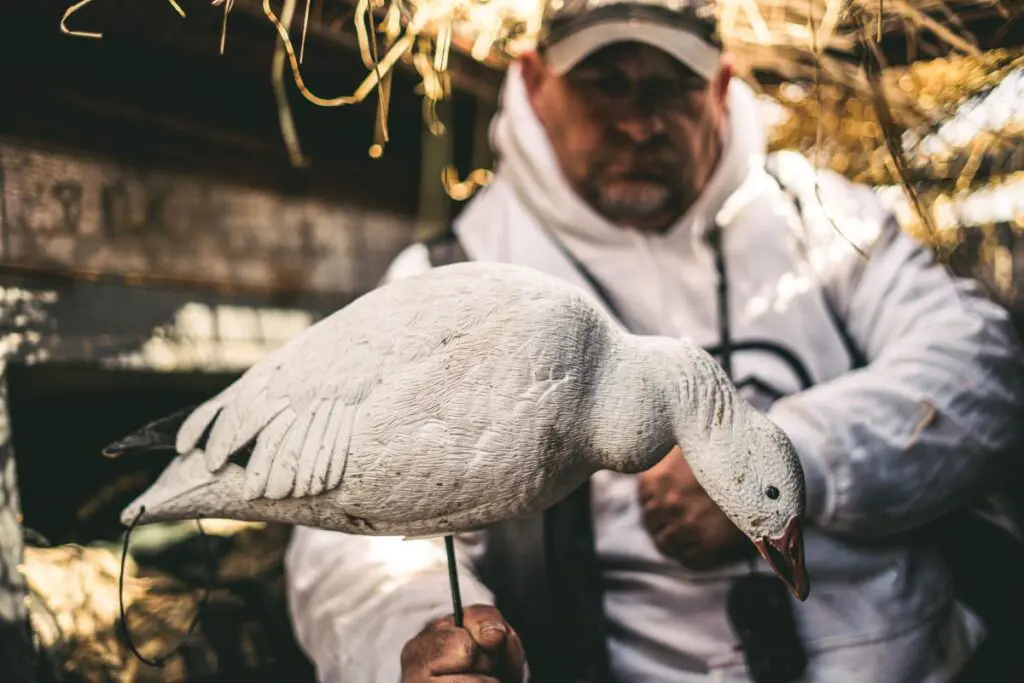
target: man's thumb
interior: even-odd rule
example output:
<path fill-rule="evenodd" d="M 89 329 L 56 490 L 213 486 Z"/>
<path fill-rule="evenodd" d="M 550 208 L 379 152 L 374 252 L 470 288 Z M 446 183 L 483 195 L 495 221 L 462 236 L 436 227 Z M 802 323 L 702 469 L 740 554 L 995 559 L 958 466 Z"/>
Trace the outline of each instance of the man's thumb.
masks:
<path fill-rule="evenodd" d="M 495 651 L 503 646 L 508 636 L 508 628 L 502 623 L 488 620 L 470 623 L 467 626 L 474 640 L 480 648 L 489 651 Z"/>

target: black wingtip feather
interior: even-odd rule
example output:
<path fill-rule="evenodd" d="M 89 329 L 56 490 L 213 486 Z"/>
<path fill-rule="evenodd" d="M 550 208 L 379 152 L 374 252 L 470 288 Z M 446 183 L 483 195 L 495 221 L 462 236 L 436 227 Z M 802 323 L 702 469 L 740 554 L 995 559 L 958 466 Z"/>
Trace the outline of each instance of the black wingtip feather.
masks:
<path fill-rule="evenodd" d="M 104 447 L 103 454 L 109 458 L 115 458 L 123 455 L 175 453 L 175 444 L 177 433 L 181 425 L 196 407 L 191 406 L 151 422 L 138 430 Z M 203 435 L 203 442 L 209 435 L 209 427 Z"/>

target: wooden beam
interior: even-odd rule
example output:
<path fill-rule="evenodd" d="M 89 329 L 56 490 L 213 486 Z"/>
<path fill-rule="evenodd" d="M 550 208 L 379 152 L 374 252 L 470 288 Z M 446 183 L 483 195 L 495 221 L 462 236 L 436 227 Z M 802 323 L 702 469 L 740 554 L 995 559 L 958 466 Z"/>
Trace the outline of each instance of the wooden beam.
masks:
<path fill-rule="evenodd" d="M 50 279 L 58 277 L 245 295 L 276 301 L 295 300 L 308 293 L 342 302 L 371 288 L 394 254 L 408 243 L 412 231 L 412 218 L 388 210 L 266 191 L 237 183 L 84 155 L 46 150 L 1 140 L 0 151 L 0 272 Z"/>

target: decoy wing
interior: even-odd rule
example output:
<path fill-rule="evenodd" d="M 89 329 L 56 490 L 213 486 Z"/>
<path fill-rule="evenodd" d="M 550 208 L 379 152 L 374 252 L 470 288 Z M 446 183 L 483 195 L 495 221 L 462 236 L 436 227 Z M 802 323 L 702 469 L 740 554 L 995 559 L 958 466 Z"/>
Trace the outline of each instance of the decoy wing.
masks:
<path fill-rule="evenodd" d="M 446 373 L 467 378 L 481 357 L 497 352 L 493 339 L 521 338 L 514 329 L 517 318 L 554 315 L 566 299 L 554 295 L 525 272 L 516 277 L 492 268 L 460 266 L 466 276 L 409 278 L 371 292 L 312 327 L 256 365 L 222 393 L 194 410 L 177 433 L 176 450 L 187 454 L 205 437 L 205 465 L 211 473 L 223 468 L 234 455 L 252 449 L 245 467 L 245 500 L 311 497 L 336 489 L 345 475 L 351 439 L 357 428 L 385 429 L 386 425 L 359 424 L 360 413 L 373 413 L 361 419 L 377 421 L 402 419 L 381 414 L 387 408 L 415 410 L 423 423 L 417 427 L 421 436 L 444 440 L 446 434 L 425 433 L 445 426 L 430 423 L 431 414 L 439 411 L 443 386 L 454 381 Z M 465 337 L 481 340 L 469 348 L 454 342 Z"/>

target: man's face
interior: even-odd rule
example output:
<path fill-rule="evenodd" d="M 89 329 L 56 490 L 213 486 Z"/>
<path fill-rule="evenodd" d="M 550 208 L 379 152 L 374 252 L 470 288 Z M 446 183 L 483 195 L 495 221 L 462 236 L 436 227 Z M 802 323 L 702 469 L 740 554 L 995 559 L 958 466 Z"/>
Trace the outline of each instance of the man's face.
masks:
<path fill-rule="evenodd" d="M 720 131 L 724 121 L 727 86 L 732 72 L 725 66 L 710 84 L 666 53 L 640 43 L 620 43 L 597 51 L 562 77 L 551 72 L 537 54 L 526 55 L 522 61 L 524 79 L 532 105 L 548 135 L 562 170 L 577 193 L 598 212 L 616 224 L 647 231 L 664 231 L 691 206 L 710 178 L 721 152 Z"/>

